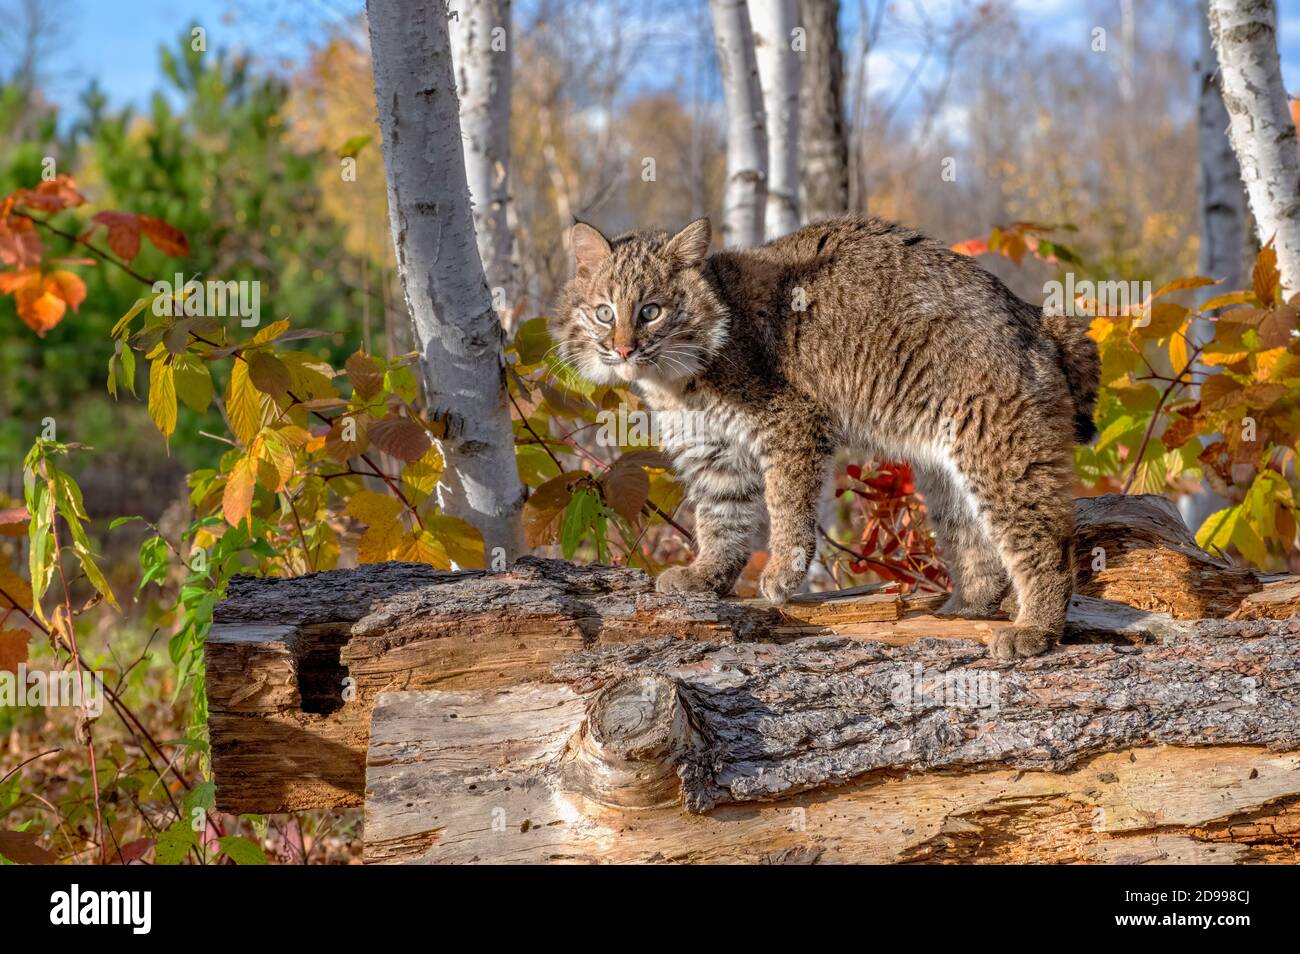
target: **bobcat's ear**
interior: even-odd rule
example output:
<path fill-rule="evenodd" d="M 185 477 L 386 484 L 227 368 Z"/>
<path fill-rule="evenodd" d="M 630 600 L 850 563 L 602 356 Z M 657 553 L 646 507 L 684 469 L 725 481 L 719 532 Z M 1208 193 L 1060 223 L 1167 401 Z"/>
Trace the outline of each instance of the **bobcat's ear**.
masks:
<path fill-rule="evenodd" d="M 610 253 L 611 249 L 608 241 L 597 228 L 582 222 L 575 222 L 570 231 L 570 243 L 575 265 L 575 272 L 578 277 L 585 277 L 591 274 L 595 269 Z"/>
<path fill-rule="evenodd" d="M 711 229 L 709 221 L 706 217 L 691 222 L 669 240 L 664 249 L 664 254 L 686 267 L 692 267 L 701 264 L 708 252 L 711 240 Z"/>

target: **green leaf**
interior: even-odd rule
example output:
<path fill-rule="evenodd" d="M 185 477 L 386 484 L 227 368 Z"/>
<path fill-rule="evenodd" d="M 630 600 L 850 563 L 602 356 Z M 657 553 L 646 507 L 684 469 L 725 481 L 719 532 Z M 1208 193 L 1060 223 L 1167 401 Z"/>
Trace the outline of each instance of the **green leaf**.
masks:
<path fill-rule="evenodd" d="M 241 836 L 229 835 L 220 837 L 218 841 L 222 852 L 229 857 L 239 865 L 264 865 L 268 864 L 267 856 L 261 847 L 248 839 Z"/>
<path fill-rule="evenodd" d="M 197 413 L 205 413 L 210 405 L 214 394 L 214 390 L 210 369 L 200 358 L 192 354 L 184 354 L 177 357 L 173 365 L 175 390 L 180 400 Z"/>
<path fill-rule="evenodd" d="M 360 134 L 352 137 L 345 141 L 338 149 L 336 154 L 338 158 L 354 158 L 360 153 L 363 148 L 371 142 L 372 137 L 367 134 Z"/>
<path fill-rule="evenodd" d="M 195 834 L 190 827 L 188 817 L 182 817 L 173 822 L 167 829 L 158 835 L 155 848 L 155 865 L 179 865 L 185 858 L 191 849 L 197 846 Z"/>

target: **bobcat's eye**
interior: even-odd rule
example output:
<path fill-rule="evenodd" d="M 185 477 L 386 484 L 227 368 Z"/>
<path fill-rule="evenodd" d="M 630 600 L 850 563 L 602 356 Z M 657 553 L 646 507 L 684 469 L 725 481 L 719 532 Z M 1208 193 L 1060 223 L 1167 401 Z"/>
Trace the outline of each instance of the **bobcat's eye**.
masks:
<path fill-rule="evenodd" d="M 656 304 L 650 303 L 642 306 L 640 310 L 640 319 L 644 322 L 652 322 L 656 320 L 660 317 L 662 310 L 660 306 Z"/>
<path fill-rule="evenodd" d="M 594 313 L 597 321 L 603 324 L 608 325 L 612 324 L 614 320 L 614 313 L 612 308 L 606 304 L 599 305 Z"/>

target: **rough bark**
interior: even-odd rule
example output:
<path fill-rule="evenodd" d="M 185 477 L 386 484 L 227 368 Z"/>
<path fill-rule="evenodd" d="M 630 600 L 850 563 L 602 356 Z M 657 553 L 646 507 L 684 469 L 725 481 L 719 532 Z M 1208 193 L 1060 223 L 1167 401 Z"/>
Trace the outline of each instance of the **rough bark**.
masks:
<path fill-rule="evenodd" d="M 367 8 L 393 238 L 401 281 L 421 352 L 425 393 L 430 413 L 447 419 L 446 433 L 440 444 L 446 467 L 437 491 L 444 512 L 471 522 L 481 531 L 489 548 L 502 547 L 510 557 L 520 549 L 519 517 L 524 500 L 514 459 L 513 436 L 506 404 L 501 327 L 494 310 L 477 248 L 467 185 L 445 5 L 414 0 L 369 0 Z"/>
<path fill-rule="evenodd" d="M 517 301 L 517 274 L 512 235 L 509 222 L 510 116 L 512 74 L 511 0 L 452 0 L 449 26 L 459 105 L 464 159 L 479 252 L 489 287 L 501 290 L 499 316 L 508 327 Z"/>
<path fill-rule="evenodd" d="M 1176 639 L 1161 647 L 1075 646 L 1026 663 L 993 662 L 968 643 L 924 641 L 902 648 L 823 637 L 790 644 L 710 646 L 666 640 L 583 653 L 557 668 L 570 685 L 532 684 L 489 690 L 384 693 L 375 710 L 367 764 L 366 859 L 373 862 L 994 861 L 1290 860 L 1300 839 L 1300 738 L 1300 623 L 1273 620 L 1267 633 L 1252 639 Z"/>
<path fill-rule="evenodd" d="M 802 0 L 801 23 L 805 31 L 806 43 L 801 76 L 800 100 L 801 196 L 801 216 L 805 223 L 819 221 L 848 212 L 849 197 L 848 146 L 843 103 L 843 61 L 838 28 L 839 0 Z"/>
<path fill-rule="evenodd" d="M 767 185 L 767 135 L 749 13 L 745 0 L 709 0 L 722 85 L 727 124 L 726 170 L 727 180 L 723 201 L 722 241 L 729 246 L 757 245 L 763 243 Z"/>
<path fill-rule="evenodd" d="M 799 205 L 800 113 L 799 104 L 802 54 L 793 49 L 793 33 L 799 23 L 798 0 L 748 0 L 755 55 L 766 123 L 768 177 L 764 222 L 765 239 L 774 239 L 795 231 L 800 226 Z"/>
<path fill-rule="evenodd" d="M 385 690 L 493 688 L 552 678 L 552 666 L 583 650 L 667 638 L 701 642 L 762 641 L 780 644 L 804 637 L 834 635 L 902 647 L 924 638 L 983 642 L 1001 623 L 929 616 L 937 599 L 904 601 L 896 596 L 849 591 L 802 597 L 778 609 L 758 601 L 656 593 L 650 578 L 635 570 L 524 558 L 506 572 L 441 573 L 421 564 L 379 564 L 282 580 L 236 576 L 217 612 L 205 649 L 213 763 L 219 808 L 239 812 L 270 812 L 360 804 L 364 758 L 373 701 Z M 1264 620 L 1294 616 L 1299 597 L 1296 578 L 1261 579 L 1198 551 L 1164 498 L 1111 496 L 1078 501 L 1076 558 L 1083 572 L 1069 618 L 1068 641 L 1141 645 L 1211 633 L 1247 636 L 1260 632 Z M 1198 606 L 1236 621 L 1210 624 L 1188 617 Z M 1097 548 L 1106 554 L 1105 568 L 1092 571 Z M 1149 607 L 1142 610 L 1113 601 L 1117 598 Z"/>
<path fill-rule="evenodd" d="M 1209 0 L 1209 25 L 1220 65 L 1223 100 L 1230 119 L 1231 142 L 1241 168 L 1261 244 L 1274 240 L 1283 285 L 1289 294 L 1300 290 L 1300 150 L 1281 73 L 1277 41 L 1277 12 L 1274 0 Z"/>

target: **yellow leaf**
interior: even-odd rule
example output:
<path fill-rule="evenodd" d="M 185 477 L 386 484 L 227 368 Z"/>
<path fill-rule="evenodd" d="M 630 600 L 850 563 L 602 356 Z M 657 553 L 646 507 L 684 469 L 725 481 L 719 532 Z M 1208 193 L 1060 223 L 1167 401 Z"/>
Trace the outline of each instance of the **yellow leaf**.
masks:
<path fill-rule="evenodd" d="M 157 358 L 150 365 L 150 391 L 148 399 L 148 411 L 158 430 L 167 438 L 174 432 L 177 421 L 177 398 L 173 368 L 166 358 Z"/>
<path fill-rule="evenodd" d="M 435 515 L 425 521 L 426 528 L 456 566 L 461 569 L 477 569 L 486 567 L 485 544 L 481 534 L 475 527 L 463 520 L 451 516 Z"/>
<path fill-rule="evenodd" d="M 251 382 L 246 362 L 236 361 L 232 367 L 227 400 L 227 414 L 233 431 L 238 440 L 245 445 L 249 445 L 262 426 L 262 396 Z"/>
<path fill-rule="evenodd" d="M 1169 356 L 1173 372 L 1176 376 L 1188 363 L 1188 351 L 1186 338 L 1181 334 L 1175 333 L 1170 337 L 1169 346 Z"/>
<path fill-rule="evenodd" d="M 345 509 L 347 514 L 362 523 L 372 526 L 394 523 L 404 508 L 400 501 L 389 495 L 368 490 L 360 490 L 349 499 Z"/>

